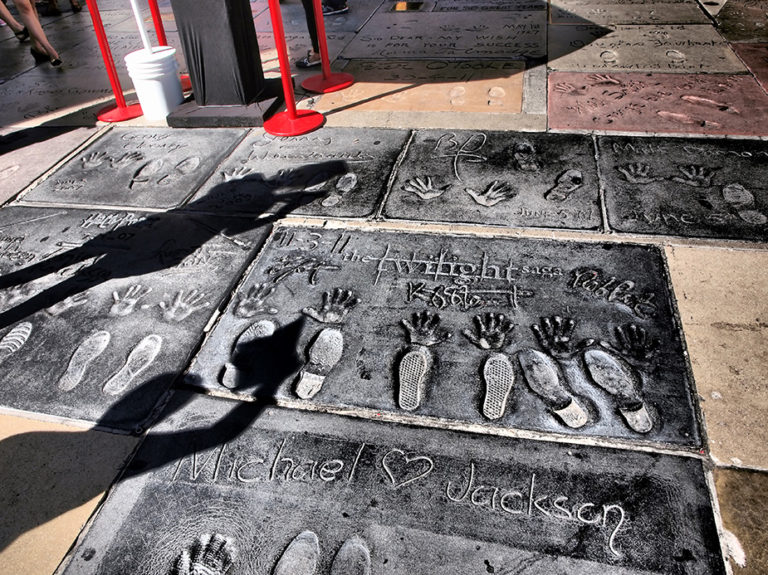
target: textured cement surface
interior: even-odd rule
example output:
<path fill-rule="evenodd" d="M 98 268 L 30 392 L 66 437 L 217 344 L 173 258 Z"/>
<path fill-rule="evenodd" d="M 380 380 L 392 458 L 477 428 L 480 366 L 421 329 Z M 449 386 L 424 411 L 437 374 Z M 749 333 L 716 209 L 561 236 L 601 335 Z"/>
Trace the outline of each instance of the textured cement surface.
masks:
<path fill-rule="evenodd" d="M 0 572 L 29 575 L 50 575 L 65 556 L 72 544 L 138 442 L 136 438 L 80 429 L 58 424 L 0 415 L 0 459 L 3 463 L 0 473 L 0 504 L 3 510 L 3 518 L 0 522 Z"/>
<path fill-rule="evenodd" d="M 764 142 L 729 140 L 600 137 L 598 141 L 600 151 L 599 159 L 609 224 L 612 229 L 625 232 L 768 241 L 768 190 L 761 185 L 768 177 L 768 145 Z"/>
<path fill-rule="evenodd" d="M 0 253 L 2 308 L 0 315 L 0 404 L 6 407 L 93 422 L 102 427 L 136 431 L 149 416 L 152 409 L 186 363 L 199 340 L 202 329 L 264 236 L 266 230 L 253 220 L 126 212 L 10 207 L 0 211 Z"/>
<path fill-rule="evenodd" d="M 68 575 L 92 573 L 165 572 L 175 565 L 198 564 L 262 575 L 278 573 L 348 573 L 385 573 L 407 574 L 427 571 L 441 563 L 451 573 L 490 572 L 516 565 L 533 574 L 554 573 L 632 575 L 674 572 L 682 557 L 689 572 L 725 574 L 700 460 L 554 444 L 533 444 L 501 438 L 479 438 L 438 430 L 423 430 L 259 406 L 180 396 L 113 492 L 64 572 Z M 337 565 L 343 545 L 358 545 L 343 570 Z"/>
<path fill-rule="evenodd" d="M 768 91 L 768 44 L 764 43 L 736 43 L 731 45 L 734 50 L 744 62 L 750 71 L 763 88 L 764 90 Z"/>
<path fill-rule="evenodd" d="M 719 31 L 727 40 L 737 42 L 768 42 L 768 19 L 766 15 L 768 4 L 765 0 L 728 0 L 718 14 L 716 19 Z"/>
<path fill-rule="evenodd" d="M 684 0 L 673 2 L 657 2 L 642 0 L 617 1 L 613 0 L 553 0 L 551 7 L 551 24 L 614 25 L 617 24 L 628 25 L 634 24 L 643 25 L 670 24 L 701 24 L 708 23 L 706 16 L 695 0 Z"/>
<path fill-rule="evenodd" d="M 462 423 L 695 446 L 701 441 L 690 395 L 690 383 L 659 252 L 655 248 L 528 240 L 501 241 L 399 233 L 363 233 L 284 228 L 274 235 L 191 367 L 187 382 L 218 393 L 247 397 L 260 394 L 264 387 L 279 386 L 278 398 L 306 400 L 304 407 L 359 408 L 405 416 L 436 418 Z M 497 360 L 501 375 L 488 379 L 488 360 Z M 611 373 L 617 382 L 606 390 L 599 373 Z M 632 420 L 633 413 L 645 419 L 641 425 Z M 487 404 L 493 395 L 496 407 Z"/>
<path fill-rule="evenodd" d="M 768 135 L 768 97 L 754 78 L 748 75 L 656 74 L 625 73 L 593 74 L 566 72 L 554 72 L 549 75 L 549 127 L 558 130 L 584 130 L 671 133 L 716 135 L 723 134 L 758 136 Z"/>

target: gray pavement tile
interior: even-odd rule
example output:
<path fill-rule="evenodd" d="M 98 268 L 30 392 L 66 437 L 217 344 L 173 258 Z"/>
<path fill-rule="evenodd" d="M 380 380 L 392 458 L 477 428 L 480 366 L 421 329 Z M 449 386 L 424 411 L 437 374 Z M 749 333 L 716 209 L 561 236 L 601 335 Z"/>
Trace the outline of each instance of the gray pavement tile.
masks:
<path fill-rule="evenodd" d="M 537 0 L 435 0 L 433 11 L 438 12 L 468 12 L 475 11 L 482 12 L 546 10 L 546 4 Z"/>
<path fill-rule="evenodd" d="M 410 132 L 404 130 L 325 128 L 304 136 L 292 138 L 273 137 L 262 130 L 254 130 L 217 169 L 195 195 L 189 208 L 217 213 L 259 214 L 291 211 L 296 214 L 344 217 L 364 217 L 372 214 L 386 190 L 390 174 Z"/>
<path fill-rule="evenodd" d="M 161 424 L 142 446 L 120 483 L 114 488 L 86 536 L 73 551 L 64 575 L 184 572 L 190 564 L 200 573 L 296 574 L 329 573 L 334 575 L 381 573 L 408 575 L 438 570 L 449 574 L 486 573 L 645 575 L 682 572 L 721 575 L 725 572 L 701 460 L 691 458 L 491 437 L 479 438 L 442 430 L 427 430 L 315 413 L 306 413 L 177 393 Z"/>
<path fill-rule="evenodd" d="M 88 421 L 110 429 L 137 430 L 186 363 L 199 341 L 203 328 L 266 235 L 266 227 L 252 220 L 169 214 L 12 207 L 0 210 L 0 405 L 42 414 Z"/>
<path fill-rule="evenodd" d="M 345 58 L 391 58 L 406 59 L 410 58 L 467 59 L 511 59 L 540 58 L 546 56 L 546 10 L 497 12 L 492 20 L 483 12 L 462 12 L 460 18 L 449 12 L 386 12 L 382 7 L 343 51 L 341 56 Z"/>
<path fill-rule="evenodd" d="M 661 1 L 635 0 L 555 0 L 552 5 L 551 23 L 556 24 L 598 24 L 602 25 L 621 24 L 709 24 L 708 19 L 696 0 Z"/>
<path fill-rule="evenodd" d="M 696 139 L 601 137 L 599 141 L 599 161 L 609 223 L 613 229 L 624 232 L 766 241 L 768 237 L 768 168 L 765 161 L 768 156 L 768 143 L 755 141 Z"/>
<path fill-rule="evenodd" d="M 351 410 L 372 417 L 383 412 L 413 422 L 429 420 L 486 430 L 511 428 L 697 447 L 700 441 L 687 367 L 667 285 L 662 256 L 655 247 L 528 240 L 498 240 L 393 232 L 366 233 L 303 228 L 281 228 L 275 233 L 191 366 L 187 381 L 213 392 L 247 399 L 272 380 L 279 382 L 278 399 L 303 408 Z M 291 360 L 275 361 L 281 352 Z"/>
<path fill-rule="evenodd" d="M 348 3 L 350 9 L 347 13 L 328 16 L 324 19 L 324 26 L 327 33 L 339 34 L 359 31 L 381 4 L 381 0 L 357 0 Z M 286 31 L 307 31 L 307 23 L 305 13 L 301 2 L 294 3 L 281 3 L 281 15 Z M 254 20 L 254 25 L 257 33 L 267 32 L 272 34 L 273 28 L 269 10 L 264 10 Z M 385 0 L 384 5 L 390 4 L 389 0 Z"/>
<path fill-rule="evenodd" d="M 718 31 L 729 41 L 742 42 L 768 42 L 768 28 L 765 15 L 768 10 L 768 0 L 728 0 L 716 16 L 717 26 Z"/>
<path fill-rule="evenodd" d="M 593 72 L 608 71 L 642 72 L 715 73 L 742 73 L 747 70 L 728 44 L 711 25 L 680 25 L 645 26 L 619 25 L 610 30 L 603 27 L 583 25 L 554 25 L 549 27 L 548 67 L 553 70 Z"/>
<path fill-rule="evenodd" d="M 0 130 L 0 203 L 4 202 L 22 190 L 96 132 L 96 128 L 52 128 L 41 127 L 16 130 Z"/>
<path fill-rule="evenodd" d="M 583 229 L 594 229 L 600 226 L 599 188 L 592 139 L 587 136 L 460 131 L 417 131 L 399 168 L 384 209 L 384 215 L 391 218 L 424 221 L 463 222 L 517 227 L 526 226 Z"/>
<path fill-rule="evenodd" d="M 96 205 L 158 209 L 174 207 L 190 197 L 247 133 L 244 129 L 185 129 L 115 128 L 94 142 L 23 197 L 24 202 L 36 204 L 74 205 Z"/>

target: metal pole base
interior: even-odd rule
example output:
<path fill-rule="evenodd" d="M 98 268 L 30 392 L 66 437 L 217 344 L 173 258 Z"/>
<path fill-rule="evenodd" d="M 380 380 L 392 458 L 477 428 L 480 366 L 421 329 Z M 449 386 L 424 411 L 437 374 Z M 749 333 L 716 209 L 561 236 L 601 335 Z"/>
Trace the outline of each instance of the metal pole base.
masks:
<path fill-rule="evenodd" d="M 105 107 L 97 112 L 97 119 L 106 122 L 119 122 L 124 121 L 142 116 L 143 114 L 140 104 L 136 103 L 134 104 L 130 104 L 125 107 L 121 107 L 112 105 Z"/>
<path fill-rule="evenodd" d="M 354 77 L 347 73 L 339 72 L 330 74 L 326 77 L 323 73 L 305 79 L 300 85 L 308 91 L 321 94 L 335 92 L 346 88 L 354 84 Z"/>
<path fill-rule="evenodd" d="M 305 134 L 314 130 L 323 125 L 325 118 L 322 114 L 311 110 L 297 110 L 294 117 L 287 111 L 281 112 L 274 115 L 263 123 L 263 127 L 267 133 L 277 136 L 295 136 Z"/>

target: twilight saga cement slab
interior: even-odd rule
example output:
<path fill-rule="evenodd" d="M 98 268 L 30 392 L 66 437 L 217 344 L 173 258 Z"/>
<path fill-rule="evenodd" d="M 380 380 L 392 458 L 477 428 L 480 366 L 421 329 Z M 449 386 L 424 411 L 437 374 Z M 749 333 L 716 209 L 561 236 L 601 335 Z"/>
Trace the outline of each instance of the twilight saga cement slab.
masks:
<path fill-rule="evenodd" d="M 600 137 L 599 142 L 599 161 L 609 223 L 613 229 L 625 232 L 768 241 L 768 143 L 737 140 Z"/>
<path fill-rule="evenodd" d="M 0 381 L 0 406 L 93 422 L 103 427 L 133 431 L 145 420 L 160 397 L 187 362 L 199 340 L 202 330 L 268 231 L 253 220 L 170 214 L 18 207 L 0 210 Z"/>
<path fill-rule="evenodd" d="M 399 168 L 384 209 L 384 216 L 398 219 L 464 222 L 510 226 L 523 226 L 594 229 L 601 225 L 601 217 L 598 202 L 599 189 L 592 139 L 586 136 L 496 132 L 448 131 L 417 131 Z"/>
<path fill-rule="evenodd" d="M 651 132 L 695 134 L 768 135 L 768 96 L 750 75 L 617 73 L 593 74 L 566 72 L 554 72 L 549 75 L 548 106 L 550 128 L 558 130 L 603 130 L 631 132 Z"/>
<path fill-rule="evenodd" d="M 621 24 L 706 24 L 710 22 L 695 0 L 664 1 L 630 0 L 600 0 L 596 1 L 580 0 L 554 0 L 552 4 L 551 23 L 556 24 L 598 24 L 602 25 Z"/>
<path fill-rule="evenodd" d="M 191 366 L 187 381 L 208 390 L 247 399 L 266 386 L 279 386 L 276 397 L 299 407 L 353 411 L 372 417 L 383 412 L 416 424 L 426 418 L 457 426 L 472 424 L 474 429 L 520 429 L 697 447 L 700 442 L 687 365 L 674 315 L 660 250 L 650 246 L 572 243 L 541 240 L 490 240 L 395 232 L 364 233 L 305 228 L 280 228 L 273 236 Z"/>
<path fill-rule="evenodd" d="M 644 26 L 618 25 L 608 29 L 599 26 L 575 25 L 549 26 L 549 56 L 548 67 L 553 70 L 564 71 L 599 72 L 628 71 L 699 73 L 744 73 L 745 67 L 723 38 L 709 25 L 681 25 Z"/>
<path fill-rule="evenodd" d="M 220 213 L 248 214 L 283 213 L 345 217 L 363 217 L 371 215 L 384 193 L 394 165 L 410 134 L 403 130 L 336 128 L 324 128 L 303 136 L 288 138 L 275 137 L 261 130 L 254 130 L 222 164 L 185 208 Z"/>
<path fill-rule="evenodd" d="M 522 110 L 524 61 L 482 61 L 460 62 L 404 60 L 353 60 L 344 68 L 344 72 L 352 74 L 355 79 L 354 86 L 324 95 L 318 99 L 312 109 L 321 112 L 331 112 L 337 109 L 360 111 L 478 113 L 519 114 Z"/>
<path fill-rule="evenodd" d="M 340 54 L 345 59 L 371 59 L 375 58 L 396 59 L 505 59 L 543 58 L 546 54 L 546 10 L 502 12 L 494 12 L 492 20 L 481 12 L 465 12 L 459 20 L 454 13 L 444 12 L 385 12 L 381 8 Z"/>
<path fill-rule="evenodd" d="M 247 132 L 242 129 L 185 129 L 115 128 L 94 142 L 23 197 L 22 201 L 33 204 L 78 205 L 97 205 L 161 209 L 174 207 L 190 196 L 211 174 L 216 167 L 231 151 Z"/>
<path fill-rule="evenodd" d="M 728 0 L 716 17 L 718 30 L 727 40 L 735 42 L 768 42 L 768 19 L 766 15 L 768 11 L 768 0 Z"/>
<path fill-rule="evenodd" d="M 452 575 L 485 573 L 650 575 L 676 573 L 724 575 L 725 571 L 701 460 L 692 458 L 492 437 L 480 438 L 443 430 L 429 430 L 248 404 L 177 394 L 162 424 L 150 435 L 71 555 L 63 575 L 113 575 L 129 573 L 189 573 L 185 566 L 196 565 L 195 573 L 269 575 L 296 574 L 366 575 L 375 574 L 411 575 L 435 570 Z"/>

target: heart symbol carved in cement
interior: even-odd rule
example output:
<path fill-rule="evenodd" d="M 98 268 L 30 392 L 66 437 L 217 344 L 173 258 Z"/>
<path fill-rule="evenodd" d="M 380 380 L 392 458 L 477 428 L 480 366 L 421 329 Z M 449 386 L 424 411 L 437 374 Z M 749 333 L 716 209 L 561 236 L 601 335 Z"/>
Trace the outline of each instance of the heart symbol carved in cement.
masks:
<path fill-rule="evenodd" d="M 392 449 L 382 458 L 382 467 L 396 489 L 425 477 L 433 471 L 434 467 L 434 462 L 429 457 L 421 455 L 406 455 L 401 449 Z"/>

